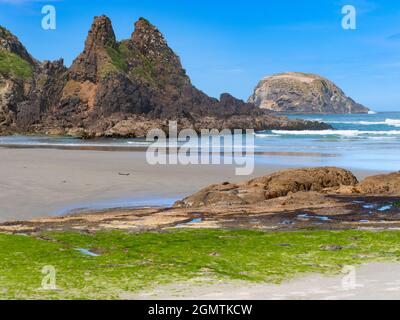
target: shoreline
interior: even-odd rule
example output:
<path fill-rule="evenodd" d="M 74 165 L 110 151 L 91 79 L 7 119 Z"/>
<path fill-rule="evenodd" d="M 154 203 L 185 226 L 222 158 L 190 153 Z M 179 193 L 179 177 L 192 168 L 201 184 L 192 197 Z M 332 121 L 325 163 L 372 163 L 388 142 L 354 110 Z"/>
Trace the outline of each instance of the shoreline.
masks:
<path fill-rule="evenodd" d="M 186 208 L 172 207 L 157 207 L 121 208 L 98 210 L 81 210 L 58 216 L 37 217 L 27 220 L 0 222 L 0 233 L 35 235 L 45 232 L 83 232 L 91 234 L 101 231 L 125 231 L 131 233 L 138 233 L 150 231 L 159 232 L 165 232 L 182 229 L 203 230 L 249 230 L 267 232 L 283 232 L 319 230 L 324 231 L 357 230 L 379 231 L 388 230 L 400 230 L 399 208 L 397 204 L 400 200 L 400 196 L 354 195 L 324 195 L 311 192 L 299 192 L 295 194 L 274 199 L 266 203 L 229 206 L 224 205 L 218 206 Z"/>
<path fill-rule="evenodd" d="M 151 166 L 146 163 L 144 152 L 107 152 L 95 150 L 23 149 L 0 148 L 0 157 L 4 165 L 0 167 L 0 177 L 9 177 L 0 181 L 4 191 L 0 196 L 0 211 L 8 205 L 22 209 L 29 215 L 0 222 L 0 236 L 6 250 L 12 245 L 19 254 L 20 266 L 25 261 L 34 261 L 20 270 L 22 275 L 40 272 L 33 269 L 42 262 L 53 265 L 61 275 L 72 279 L 60 285 L 60 290 L 50 294 L 59 298 L 74 299 L 79 291 L 79 298 L 156 299 L 235 299 L 263 299 L 271 296 L 275 299 L 344 299 L 351 294 L 336 288 L 343 276 L 322 276 L 328 274 L 338 274 L 345 263 L 351 266 L 364 265 L 356 271 L 368 280 L 372 277 L 378 281 L 372 288 L 384 297 L 393 296 L 384 289 L 389 288 L 400 292 L 390 278 L 400 268 L 395 255 L 388 255 L 400 237 L 399 195 L 385 195 L 336 193 L 325 189 L 318 192 L 301 190 L 261 202 L 203 207 L 166 207 L 162 202 L 182 198 L 214 183 L 220 184 L 224 181 L 241 182 L 286 168 L 258 163 L 251 177 L 235 176 L 235 166 Z M 25 289 L 38 287 L 38 282 L 30 277 L 17 281 L 3 281 L 2 287 L 18 289 L 18 297 L 25 295 L 30 299 L 47 297 L 48 292 Z M 67 210 L 66 214 L 58 216 L 32 214 L 34 207 L 39 213 L 53 205 L 79 203 L 81 198 L 93 209 Z M 367 298 L 369 288 L 353 290 L 352 297 Z M 120 202 L 142 201 L 143 207 L 118 207 Z M 379 172 L 352 170 L 359 180 Z M 111 201 L 117 206 L 113 209 L 92 208 Z M 10 290 L 4 297 L 14 298 L 14 291 Z M 384 268 L 393 268 L 392 273 L 381 272 Z M 316 292 L 318 285 L 323 286 L 325 292 Z M 108 288 L 99 292 L 98 283 Z M 301 174 L 296 171 L 295 180 L 300 181 Z M 87 280 L 89 263 L 91 282 Z M 302 157 L 291 157 L 300 163 Z M 145 207 L 152 202 L 159 206 Z M 2 273 L 11 269 L 5 265 Z M 85 281 L 73 282 L 80 277 Z M 108 277 L 108 272 L 112 272 L 114 277 Z M 241 246 L 236 246 L 239 237 Z M 134 275 L 127 280 L 127 274 Z M 315 283 L 309 291 L 310 283 Z"/>
<path fill-rule="evenodd" d="M 129 206 L 136 206 L 134 202 L 141 202 L 140 206 L 147 204 L 142 201 L 159 201 L 159 199 L 169 199 L 178 200 L 213 183 L 219 183 L 225 180 L 238 181 L 245 180 L 250 177 L 235 176 L 235 169 L 234 165 L 175 166 L 149 165 L 146 161 L 144 152 L 112 152 L 77 150 L 71 151 L 51 149 L 16 149 L 0 148 L 0 186 L 3 191 L 0 195 L 0 221 L 26 220 L 42 216 L 50 216 L 59 212 L 66 213 L 65 208 L 72 210 L 96 206 L 97 203 L 104 203 L 103 208 L 107 208 L 107 203 L 130 200 Z M 256 165 L 252 178 L 274 171 L 278 168 L 261 165 Z"/>
<path fill-rule="evenodd" d="M 33 149 L 56 150 L 86 151 L 95 151 L 118 152 L 146 152 L 148 148 L 147 147 L 137 146 L 111 145 L 110 146 L 104 145 L 95 145 L 53 144 L 0 144 L 0 148 L 11 149 Z M 250 153 L 256 156 L 274 156 L 297 157 L 338 157 L 338 154 L 332 153 L 310 152 L 288 152 L 284 151 L 280 152 L 272 152 L 257 151 Z M 209 155 L 222 155 L 224 152 L 210 152 Z M 168 148 L 163 149 L 159 148 L 157 149 L 167 153 Z"/>
<path fill-rule="evenodd" d="M 162 206 L 168 205 L 212 184 L 224 181 L 238 182 L 265 175 L 291 166 L 264 163 L 256 160 L 254 173 L 250 176 L 235 176 L 235 166 L 229 165 L 152 166 L 146 163 L 145 152 L 134 152 L 78 150 L 38 149 L 26 148 L 18 149 L 0 148 L 0 157 L 2 165 L 0 169 L 0 185 L 4 191 L 0 195 L 0 222 L 22 220 L 27 220 L 42 216 L 51 216 L 68 213 L 74 210 L 87 208 L 102 209 L 125 207 L 150 206 L 156 202 L 162 202 Z M 359 179 L 381 172 L 377 171 L 352 170 Z M 302 167 L 302 160 L 308 157 L 289 157 L 297 162 L 297 167 Z M 277 155 L 274 159 L 281 159 Z"/>

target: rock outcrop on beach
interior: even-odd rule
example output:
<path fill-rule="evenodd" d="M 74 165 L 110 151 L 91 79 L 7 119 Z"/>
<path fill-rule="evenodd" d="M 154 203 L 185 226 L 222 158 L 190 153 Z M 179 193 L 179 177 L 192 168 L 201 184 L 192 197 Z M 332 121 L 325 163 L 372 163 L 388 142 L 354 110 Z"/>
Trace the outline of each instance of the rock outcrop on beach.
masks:
<path fill-rule="evenodd" d="M 193 86 L 181 64 L 179 57 L 173 52 L 158 29 L 145 19 L 141 18 L 135 23 L 135 30 L 129 39 L 118 41 L 115 36 L 110 19 L 105 16 L 96 16 L 86 39 L 83 52 L 76 58 L 70 68 L 65 67 L 62 60 L 51 62 L 39 62 L 30 55 L 17 38 L 4 28 L 0 28 L 0 133 L 29 133 L 66 134 L 87 137 L 105 136 L 142 137 L 152 128 L 164 128 L 169 120 L 177 120 L 181 127 L 193 128 L 197 130 L 215 128 L 268 130 L 273 129 L 300 130 L 308 129 L 313 130 L 330 129 L 329 124 L 276 117 L 270 112 L 257 108 L 251 103 L 246 103 L 227 94 L 222 94 L 219 100 L 210 97 Z"/>
<path fill-rule="evenodd" d="M 97 232 L 101 230 L 120 230 L 138 232 L 138 230 L 158 230 L 176 228 L 239 228 L 264 230 L 299 230 L 310 229 L 335 230 L 368 228 L 368 230 L 380 230 L 400 228 L 400 172 L 370 177 L 359 183 L 354 175 L 347 170 L 331 167 L 323 168 L 293 169 L 278 172 L 242 183 L 231 183 L 227 182 L 210 186 L 178 202 L 171 208 L 113 209 L 100 212 L 90 212 L 59 217 L 42 218 L 24 222 L 20 221 L 0 223 L 0 232 L 13 233 L 41 233 L 45 231 L 60 230 L 86 232 Z"/>
<path fill-rule="evenodd" d="M 349 171 L 343 169 L 330 167 L 324 168 L 316 168 L 294 169 L 285 170 L 262 177 L 238 184 L 226 182 L 224 183 L 210 186 L 176 203 L 175 207 L 195 207 L 210 206 L 233 205 L 255 204 L 272 199 L 286 196 L 289 194 L 300 192 L 321 192 L 328 188 L 338 188 L 342 186 L 355 186 L 358 182 L 356 177 Z"/>
<path fill-rule="evenodd" d="M 364 194 L 382 195 L 400 195 L 400 171 L 395 173 L 372 176 L 367 178 L 360 183 L 357 187 L 357 192 Z"/>
<path fill-rule="evenodd" d="M 376 196 L 400 196 L 400 172 L 383 175 L 371 176 L 359 183 L 357 179 L 350 171 L 344 169 L 332 167 L 322 167 L 320 168 L 290 169 L 281 171 L 262 177 L 241 183 L 232 183 L 226 182 L 209 186 L 190 196 L 182 200 L 175 203 L 175 207 L 180 208 L 203 207 L 224 206 L 247 205 L 259 204 L 272 199 L 281 198 L 298 193 L 309 193 L 310 206 L 318 193 L 317 199 L 323 197 L 324 201 L 328 201 L 324 195 L 344 195 L 349 196 L 353 195 Z"/>
<path fill-rule="evenodd" d="M 267 77 L 260 81 L 254 91 L 253 95 L 249 98 L 248 102 L 253 104 L 262 109 L 288 114 L 357 114 L 368 113 L 369 109 L 346 96 L 345 93 L 332 82 L 327 79 L 317 75 L 301 73 L 290 72 L 275 75 Z"/>

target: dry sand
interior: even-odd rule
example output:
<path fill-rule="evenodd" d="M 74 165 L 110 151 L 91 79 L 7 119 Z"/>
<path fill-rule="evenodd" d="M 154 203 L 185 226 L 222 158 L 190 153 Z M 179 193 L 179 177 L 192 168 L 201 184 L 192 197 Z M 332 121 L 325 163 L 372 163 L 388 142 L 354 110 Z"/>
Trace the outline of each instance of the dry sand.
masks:
<path fill-rule="evenodd" d="M 26 149 L 0 148 L 0 222 L 31 219 L 36 217 L 66 214 L 72 210 L 84 208 L 98 209 L 133 206 L 151 206 L 155 205 L 166 206 L 213 183 L 219 183 L 225 181 L 235 182 L 270 173 L 280 169 L 261 164 L 257 165 L 252 177 L 235 176 L 235 167 L 230 165 L 210 166 L 150 166 L 146 161 L 144 152 L 130 152 L 83 150 L 33 149 Z M 354 172 L 360 178 L 373 174 L 368 172 Z M 298 164 L 301 166 L 301 156 Z"/>
<path fill-rule="evenodd" d="M 143 292 L 135 296 L 125 295 L 120 296 L 125 299 L 141 299 L 158 300 L 162 299 L 187 300 L 400 300 L 400 263 L 374 263 L 355 268 L 355 272 L 333 276 L 311 275 L 284 282 L 280 285 L 254 284 L 243 282 L 239 282 L 204 284 L 188 283 L 176 284 L 160 287 L 148 292 Z"/>

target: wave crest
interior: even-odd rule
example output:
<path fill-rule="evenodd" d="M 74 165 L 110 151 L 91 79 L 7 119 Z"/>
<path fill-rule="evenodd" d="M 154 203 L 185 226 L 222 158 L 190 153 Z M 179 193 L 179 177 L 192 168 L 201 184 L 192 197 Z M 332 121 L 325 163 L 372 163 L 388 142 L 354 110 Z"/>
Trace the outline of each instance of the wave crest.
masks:
<path fill-rule="evenodd" d="M 330 120 L 325 121 L 326 123 L 335 124 L 345 124 L 364 125 L 385 125 L 397 127 L 400 127 L 400 120 L 398 119 L 387 119 L 384 121 L 339 121 L 328 121 Z"/>
<path fill-rule="evenodd" d="M 400 136 L 400 130 L 382 131 L 372 131 L 350 130 L 319 130 L 315 131 L 309 130 L 300 131 L 278 130 L 272 130 L 271 133 L 278 135 L 300 135 L 323 136 L 335 136 L 354 137 L 367 136 L 365 137 L 372 136 Z"/>

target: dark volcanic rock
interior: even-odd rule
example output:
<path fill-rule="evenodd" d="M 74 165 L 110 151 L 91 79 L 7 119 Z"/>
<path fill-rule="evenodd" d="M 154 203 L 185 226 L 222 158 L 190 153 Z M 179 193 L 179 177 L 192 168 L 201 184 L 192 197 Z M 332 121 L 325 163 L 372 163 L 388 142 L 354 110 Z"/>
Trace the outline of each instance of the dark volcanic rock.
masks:
<path fill-rule="evenodd" d="M 151 94 L 147 87 L 141 87 L 139 83 L 135 82 L 121 74 L 109 74 L 97 84 L 97 88 L 94 102 L 95 106 L 96 116 L 102 116 L 106 117 L 116 113 L 129 114 L 146 114 L 150 112 L 152 107 L 151 102 Z"/>
<path fill-rule="evenodd" d="M 15 59 L 20 67 L 15 70 L 1 70 L 0 83 L 0 133 L 11 132 L 29 132 L 80 135 L 85 137 L 102 136 L 127 136 L 132 137 L 145 136 L 147 131 L 155 126 L 165 127 L 167 120 L 176 120 L 182 128 L 207 129 L 250 129 L 261 130 L 276 129 L 299 130 L 308 129 L 312 130 L 331 129 L 328 124 L 276 117 L 269 112 L 255 107 L 252 103 L 246 103 L 227 94 L 222 94 L 219 100 L 210 97 L 193 86 L 182 65 L 179 58 L 168 45 L 160 31 L 145 19 L 141 18 L 135 23 L 135 30 L 130 39 L 117 41 L 109 18 L 101 16 L 95 18 L 86 40 L 84 50 L 74 61 L 69 69 L 65 68 L 62 60 L 40 63 L 33 59 L 19 41 L 6 30 L 0 29 L 0 59 Z"/>
<path fill-rule="evenodd" d="M 95 82 L 102 77 L 102 68 L 106 68 L 108 64 L 112 64 L 111 58 L 108 54 L 107 49 L 111 50 L 116 48 L 116 39 L 111 22 L 108 17 L 101 16 L 95 18 L 86 40 L 84 50 L 74 61 L 70 69 L 69 75 L 71 79 L 82 82 L 87 81 Z"/>
<path fill-rule="evenodd" d="M 9 31 L 3 27 L 0 26 L 0 48 L 9 52 L 17 55 L 29 63 L 29 64 L 34 65 L 36 62 L 28 52 L 26 49 L 14 35 Z"/>
<path fill-rule="evenodd" d="M 0 59 L 2 63 L 0 70 L 0 133 L 16 130 L 17 126 L 17 115 L 20 110 L 25 111 L 29 111 L 29 99 L 34 87 L 34 71 L 37 67 L 37 62 L 31 57 L 27 51 L 14 35 L 4 28 L 0 27 Z"/>

